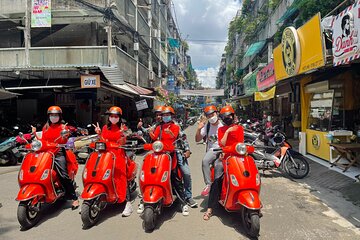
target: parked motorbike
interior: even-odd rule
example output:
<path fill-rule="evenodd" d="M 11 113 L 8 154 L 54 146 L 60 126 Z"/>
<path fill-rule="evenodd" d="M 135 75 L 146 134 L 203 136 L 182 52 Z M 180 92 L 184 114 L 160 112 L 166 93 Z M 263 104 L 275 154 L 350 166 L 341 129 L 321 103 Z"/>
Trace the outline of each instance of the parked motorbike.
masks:
<path fill-rule="evenodd" d="M 152 231 L 156 225 L 157 218 L 161 213 L 163 207 L 171 207 L 175 200 L 175 196 L 179 196 L 175 189 L 172 188 L 171 177 L 171 171 L 175 169 L 178 161 L 169 154 L 176 150 L 174 144 L 170 146 L 166 146 L 162 141 L 158 140 L 151 144 L 146 144 L 143 146 L 146 151 L 152 151 L 145 156 L 140 174 L 140 181 L 139 179 L 140 190 L 143 197 L 144 209 L 142 215 L 144 228 L 146 232 Z M 178 178 L 182 179 L 181 172 L 177 170 Z"/>
<path fill-rule="evenodd" d="M 301 179 L 307 176 L 310 170 L 309 164 L 305 158 L 299 153 L 293 150 L 292 147 L 286 140 L 285 134 L 281 132 L 276 127 L 267 133 L 255 133 L 245 132 L 245 142 L 253 144 L 255 146 L 255 150 L 252 154 L 255 160 L 256 164 L 259 169 L 263 170 L 263 174 L 267 169 L 278 169 L 282 170 L 291 177 L 297 179 Z"/>
<path fill-rule="evenodd" d="M 18 180 L 20 188 L 16 199 L 19 203 L 17 211 L 17 217 L 22 228 L 27 229 L 32 227 L 39 221 L 43 203 L 52 204 L 54 203 L 65 195 L 64 189 L 54 168 L 55 155 L 66 145 L 64 144 L 51 143 L 44 140 L 37 140 L 37 139 L 26 145 L 26 148 L 30 151 L 24 158 L 18 176 Z M 66 158 L 72 160 L 69 162 L 76 162 L 74 154 L 70 150 L 66 150 Z M 63 130 L 60 137 L 67 135 L 69 131 Z"/>
<path fill-rule="evenodd" d="M 237 143 L 237 144 L 219 149 L 215 149 L 215 151 L 222 151 L 225 155 L 226 158 L 222 159 L 224 167 L 224 174 L 222 186 L 222 190 L 220 196 L 220 205 L 230 212 L 239 212 L 241 221 L 247 234 L 252 237 L 258 237 L 260 229 L 260 210 L 262 207 L 260 196 L 261 180 L 254 160 L 251 155 L 254 151 L 254 147 L 250 145 L 246 145 L 243 143 Z"/>
<path fill-rule="evenodd" d="M 17 145 L 16 137 L 11 137 L 4 141 L 5 142 L 0 143 L 0 166 L 3 166 L 16 165 L 18 161 L 21 157 L 21 155 L 18 150 Z"/>
<path fill-rule="evenodd" d="M 106 207 L 107 203 L 116 204 L 114 203 L 125 201 L 125 199 L 119 199 L 116 193 L 114 178 L 116 155 L 109 150 L 122 148 L 127 149 L 133 146 L 120 146 L 119 144 L 112 142 L 98 141 L 90 144 L 90 147 L 96 150 L 89 156 L 82 174 L 84 189 L 80 197 L 84 200 L 81 207 L 81 217 L 84 229 L 86 229 L 95 225 L 99 218 L 101 210 L 102 210 Z M 137 165 L 133 158 L 126 157 L 127 186 L 132 194 L 136 189 L 136 183 L 135 181 L 137 169 Z"/>

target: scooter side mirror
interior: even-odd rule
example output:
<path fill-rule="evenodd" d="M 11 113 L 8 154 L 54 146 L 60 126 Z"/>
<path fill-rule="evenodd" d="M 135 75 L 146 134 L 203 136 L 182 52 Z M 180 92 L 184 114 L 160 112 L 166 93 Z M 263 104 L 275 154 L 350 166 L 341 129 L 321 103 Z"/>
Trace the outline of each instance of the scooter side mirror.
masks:
<path fill-rule="evenodd" d="M 64 138 L 70 134 L 70 132 L 68 130 L 64 129 L 60 132 L 61 137 Z"/>
<path fill-rule="evenodd" d="M 247 145 L 247 153 L 250 154 L 254 153 L 255 150 L 254 146 L 250 145 Z"/>
<path fill-rule="evenodd" d="M 152 150 L 152 144 L 144 144 L 143 146 L 144 150 L 148 151 Z"/>

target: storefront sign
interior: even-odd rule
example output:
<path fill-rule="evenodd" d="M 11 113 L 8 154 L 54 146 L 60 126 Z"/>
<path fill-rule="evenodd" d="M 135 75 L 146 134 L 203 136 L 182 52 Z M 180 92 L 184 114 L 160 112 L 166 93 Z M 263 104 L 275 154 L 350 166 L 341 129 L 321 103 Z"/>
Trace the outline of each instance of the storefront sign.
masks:
<path fill-rule="evenodd" d="M 250 95 L 257 91 L 257 85 L 256 78 L 258 71 L 255 71 L 251 73 L 244 77 L 243 82 L 245 90 L 245 95 Z"/>
<path fill-rule="evenodd" d="M 51 27 L 51 0 L 32 0 L 31 25 L 31 27 Z"/>
<path fill-rule="evenodd" d="M 315 149 L 319 149 L 320 147 L 320 137 L 318 135 L 314 134 L 312 137 L 311 141 L 313 146 Z"/>
<path fill-rule="evenodd" d="M 254 100 L 257 101 L 264 101 L 274 98 L 276 89 L 276 86 L 273 87 L 269 90 L 265 92 L 255 92 L 254 96 Z"/>
<path fill-rule="evenodd" d="M 81 75 L 81 88 L 99 88 L 100 86 L 100 76 L 98 75 Z"/>
<path fill-rule="evenodd" d="M 333 65 L 336 66 L 343 64 L 346 64 L 355 59 L 360 58 L 360 45 L 358 37 L 358 32 L 360 29 L 360 0 L 355 3 L 344 10 L 338 15 L 334 19 L 332 24 L 333 32 Z"/>
<path fill-rule="evenodd" d="M 258 73 L 256 77 L 257 81 L 257 86 L 259 91 L 263 90 L 272 86 L 275 85 L 274 65 L 274 64 L 273 60 L 271 63 L 270 63 L 261 70 Z"/>
<path fill-rule="evenodd" d="M 148 108 L 148 105 L 146 99 L 142 99 L 144 100 L 137 101 L 136 104 L 137 111 L 143 110 Z"/>
<path fill-rule="evenodd" d="M 175 91 L 175 79 L 174 75 L 169 75 L 167 79 L 167 85 L 166 87 L 168 91 L 173 92 Z"/>
<path fill-rule="evenodd" d="M 301 27 L 295 31 L 294 27 L 289 27 L 284 30 L 281 44 L 275 48 L 273 53 L 274 59 L 275 77 L 277 81 L 316 69 L 325 65 L 325 58 L 322 33 L 320 25 L 320 12 Z"/>

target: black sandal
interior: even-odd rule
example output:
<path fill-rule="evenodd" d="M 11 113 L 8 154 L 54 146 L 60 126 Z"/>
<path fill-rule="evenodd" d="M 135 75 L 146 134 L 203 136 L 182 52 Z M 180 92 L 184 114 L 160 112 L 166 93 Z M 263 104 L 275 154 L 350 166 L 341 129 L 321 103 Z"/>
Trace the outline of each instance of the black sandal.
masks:
<path fill-rule="evenodd" d="M 203 216 L 203 220 L 207 221 L 210 220 L 211 216 L 212 218 L 212 211 L 207 210 L 204 214 Z"/>
<path fill-rule="evenodd" d="M 71 209 L 74 210 L 78 209 L 80 205 L 79 200 L 74 200 L 72 204 L 72 205 Z"/>

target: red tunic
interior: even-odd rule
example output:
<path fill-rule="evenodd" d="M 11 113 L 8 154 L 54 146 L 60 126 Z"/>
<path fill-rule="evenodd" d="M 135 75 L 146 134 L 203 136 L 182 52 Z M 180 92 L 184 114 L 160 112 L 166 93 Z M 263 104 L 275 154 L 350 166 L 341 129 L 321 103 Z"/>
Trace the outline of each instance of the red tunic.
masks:
<path fill-rule="evenodd" d="M 68 139 L 66 136 L 66 138 L 62 138 L 60 134 L 60 132 L 64 129 L 69 131 L 68 127 L 62 124 L 55 124 L 51 123 L 48 127 L 44 126 L 42 130 L 42 140 L 44 140 L 53 143 L 66 144 Z M 75 176 L 78 170 L 78 163 L 73 153 L 70 153 L 71 149 L 66 151 L 67 152 L 65 158 L 67 162 L 67 168 L 69 177 L 73 179 Z"/>
<path fill-rule="evenodd" d="M 118 201 L 119 203 L 123 202 L 126 198 L 126 189 L 127 185 L 126 170 L 126 157 L 125 153 L 123 149 L 110 149 L 110 151 L 114 153 L 116 157 L 115 164 L 114 181 L 116 189 L 116 192 L 118 196 Z M 112 124 L 110 129 L 108 129 L 107 125 L 104 126 L 101 133 L 101 137 L 106 141 L 113 142 L 120 144 L 124 144 L 126 140 L 126 139 L 120 128 L 115 124 Z"/>
<path fill-rule="evenodd" d="M 174 145 L 174 142 L 178 137 L 180 131 L 180 127 L 173 122 L 168 122 L 170 123 L 165 123 L 158 126 L 156 128 L 154 132 L 154 136 L 152 136 L 152 140 L 154 140 L 154 141 L 158 139 L 162 141 L 164 143 L 165 147 L 169 147 Z M 171 132 L 172 132 L 174 136 L 173 137 L 170 133 L 166 133 L 165 131 L 168 127 Z M 160 133 L 161 131 L 161 135 L 160 137 Z"/>
<path fill-rule="evenodd" d="M 233 124 L 229 126 L 223 126 L 218 129 L 218 141 L 220 146 L 223 147 L 224 147 L 221 143 L 221 141 L 227 129 L 234 126 L 237 128 L 235 130 L 230 132 L 228 135 L 228 137 L 225 146 L 231 146 L 236 143 L 241 142 L 243 143 L 244 141 L 244 130 L 242 126 L 241 125 L 237 125 Z"/>

